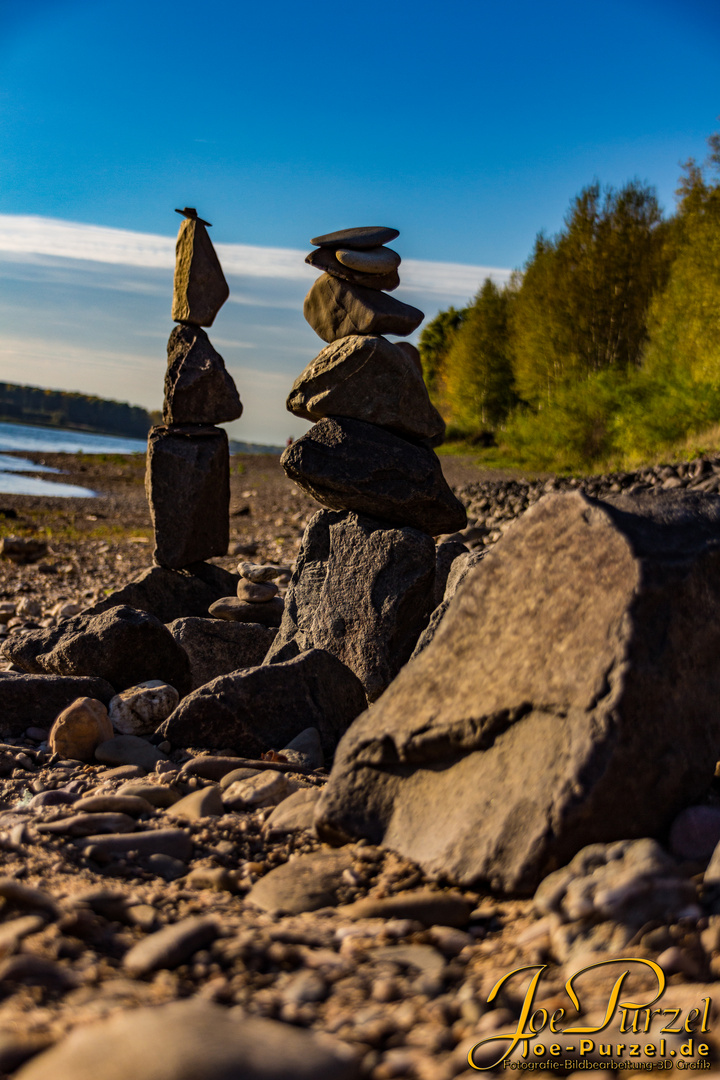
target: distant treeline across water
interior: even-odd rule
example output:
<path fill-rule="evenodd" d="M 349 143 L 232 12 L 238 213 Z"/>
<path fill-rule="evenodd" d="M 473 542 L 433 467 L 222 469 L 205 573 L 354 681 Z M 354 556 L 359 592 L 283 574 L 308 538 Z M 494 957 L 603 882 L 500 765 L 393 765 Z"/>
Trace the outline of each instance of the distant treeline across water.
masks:
<path fill-rule="evenodd" d="M 141 407 L 73 392 L 46 389 L 4 382 L 0 382 L 0 421 L 14 422 L 59 428 L 69 428 L 145 439 L 151 424 L 159 422 L 160 418 Z"/>

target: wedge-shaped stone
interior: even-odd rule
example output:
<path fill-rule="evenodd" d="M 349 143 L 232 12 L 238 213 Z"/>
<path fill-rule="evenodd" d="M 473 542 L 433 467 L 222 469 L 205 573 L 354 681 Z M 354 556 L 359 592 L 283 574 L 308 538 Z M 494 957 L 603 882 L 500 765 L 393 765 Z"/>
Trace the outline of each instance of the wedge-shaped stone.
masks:
<path fill-rule="evenodd" d="M 358 271 L 342 264 L 332 249 L 323 247 L 315 250 L 306 257 L 305 262 L 312 266 L 325 271 L 333 277 L 372 289 L 390 292 L 397 288 L 400 283 L 400 278 L 396 268 L 381 274 L 374 274 Z"/>
<path fill-rule="evenodd" d="M 438 458 L 429 448 L 414 444 L 376 425 L 345 418 L 329 417 L 321 420 L 283 452 L 281 463 L 288 476 L 318 501 L 330 509 L 345 509 L 363 513 L 390 523 L 410 526 L 432 535 L 455 531 L 466 526 L 466 512 L 445 481 Z"/>
<path fill-rule="evenodd" d="M 277 750 L 285 746 L 306 727 L 313 726 L 319 730 L 324 753 L 331 757 L 341 735 L 365 706 L 366 700 L 361 683 L 349 669 L 328 652 L 314 649 L 284 663 L 243 669 L 218 678 L 190 694 L 161 726 L 158 731 L 175 746 L 202 746 L 209 749 L 227 748 L 244 757 L 257 757 L 271 749 Z"/>
<path fill-rule="evenodd" d="M 167 344 L 168 364 L 166 374 L 163 419 L 166 424 L 188 424 L 192 423 L 217 424 L 231 421 L 240 417 L 243 410 L 234 381 L 226 369 L 222 357 L 212 346 L 205 331 L 197 326 L 184 324 L 174 327 Z"/>
<path fill-rule="evenodd" d="M 416 660 L 410 661 L 373 709 L 359 718 L 341 742 L 330 779 L 318 805 L 317 827 L 324 838 L 364 837 L 398 851 L 432 872 L 466 884 L 489 882 L 496 889 L 533 891 L 543 876 L 590 843 L 664 834 L 679 809 L 699 799 L 711 783 L 720 742 L 720 620 L 720 502 L 717 498 L 620 500 L 616 507 L 576 495 L 547 495 L 517 522 L 466 578 L 434 640 Z"/>
<path fill-rule="evenodd" d="M 181 224 L 177 240 L 172 317 L 175 321 L 192 323 L 202 326 L 211 326 L 218 312 L 229 296 L 229 289 L 217 256 L 204 224 L 196 219 L 185 219 Z"/>
<path fill-rule="evenodd" d="M 304 301 L 304 317 L 321 338 L 329 343 L 352 334 L 391 334 L 404 336 L 413 332 L 422 322 L 424 315 L 420 310 L 399 301 L 378 290 L 348 283 L 325 272 L 313 285 Z"/>
<path fill-rule="evenodd" d="M 349 417 L 387 428 L 402 436 L 426 440 L 433 446 L 442 442 L 445 426 L 443 419 L 431 403 L 421 372 L 405 349 L 378 336 L 350 335 L 329 345 L 310 363 L 295 382 L 287 400 L 288 411 L 309 420 L 318 420 L 327 416 Z"/>
<path fill-rule="evenodd" d="M 375 700 L 387 687 L 409 657 L 432 607 L 436 547 L 429 536 L 413 528 L 388 528 L 376 520 L 346 512 L 319 511 L 307 527 L 287 596 L 282 625 L 265 662 L 283 654 L 290 644 L 300 651 L 312 648 L 326 649 L 351 669 L 362 682 L 370 701 Z"/>
<path fill-rule="evenodd" d="M 207 558 L 226 554 L 229 541 L 229 463 L 227 433 L 220 428 L 174 428 L 154 427 L 149 434 L 146 479 L 145 483 L 155 534 L 154 558 L 162 566 L 178 570 Z"/>

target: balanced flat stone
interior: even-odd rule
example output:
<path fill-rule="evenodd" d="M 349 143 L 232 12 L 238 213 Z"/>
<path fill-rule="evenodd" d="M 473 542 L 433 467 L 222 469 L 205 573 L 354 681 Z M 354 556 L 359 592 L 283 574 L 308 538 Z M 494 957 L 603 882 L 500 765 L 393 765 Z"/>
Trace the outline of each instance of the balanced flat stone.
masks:
<path fill-rule="evenodd" d="M 185 219 L 181 224 L 177 239 L 172 320 L 206 326 L 211 326 L 218 312 L 229 296 L 229 289 L 217 256 L 204 224 L 197 219 Z"/>
<path fill-rule="evenodd" d="M 373 709 L 359 718 L 341 742 L 329 782 L 320 799 L 316 827 L 324 839 L 363 836 L 417 861 L 427 872 L 473 886 L 489 882 L 494 889 L 529 893 L 552 868 L 566 864 L 585 845 L 664 834 L 680 809 L 700 799 L 711 785 L 720 737 L 720 621 L 720 499 L 711 495 L 669 504 L 660 499 L 624 499 L 615 506 L 576 494 L 547 496 L 525 513 L 467 576 L 433 641 L 417 659 L 409 662 Z"/>
<path fill-rule="evenodd" d="M 214 601 L 234 592 L 240 579 L 237 575 L 211 563 L 198 562 L 183 570 L 172 570 L 166 567 L 154 566 L 145 570 L 125 585 L 109 594 L 106 598 L 87 609 L 86 613 L 98 613 L 113 607 L 125 605 L 153 614 L 165 624 L 184 617 L 206 617 L 209 607 Z"/>
<path fill-rule="evenodd" d="M 58 626 L 27 632 L 21 637 L 10 638 L 3 646 L 4 655 L 16 665 L 31 673 L 71 676 L 88 676 L 104 680 L 118 692 L 151 679 L 161 679 L 174 687 L 181 696 L 189 689 L 189 668 L 187 656 L 164 625 L 153 615 L 125 606 L 98 613 L 83 613 L 66 620 Z"/>
<path fill-rule="evenodd" d="M 349 669 L 328 652 L 314 649 L 286 662 L 236 671 L 213 681 L 190 694 L 158 730 L 174 747 L 199 746 L 209 749 L 229 749 L 241 756 L 259 758 L 262 753 L 284 747 L 305 728 L 312 726 L 319 730 L 324 753 L 331 757 L 341 735 L 365 706 L 366 700 L 361 683 Z"/>
<path fill-rule="evenodd" d="M 418 309 L 399 301 L 383 292 L 343 281 L 325 272 L 316 281 L 305 298 L 303 311 L 306 320 L 319 336 L 328 343 L 352 334 L 391 334 L 403 336 L 410 334 L 419 326 L 425 315 Z"/>
<path fill-rule="evenodd" d="M 378 426 L 353 419 L 329 417 L 321 420 L 283 452 L 281 463 L 287 475 L 320 503 L 331 509 L 352 510 L 393 524 L 408 525 L 434 536 L 463 528 L 467 521 L 465 509 L 445 481 L 438 458 L 430 448 L 414 444 Z"/>
<path fill-rule="evenodd" d="M 375 248 L 362 251 L 338 248 L 335 252 L 336 257 L 343 265 L 363 273 L 374 274 L 387 274 L 397 269 L 401 262 L 400 254 L 389 248 L 380 246 Z"/>
<path fill-rule="evenodd" d="M 145 483 L 155 534 L 154 558 L 159 565 L 177 570 L 208 558 L 227 554 L 229 539 L 229 462 L 227 433 L 216 427 L 194 428 L 176 428 L 154 427 L 149 434 L 146 478 Z"/>
<path fill-rule="evenodd" d="M 399 230 L 390 227 L 374 226 L 367 226 L 340 230 L 311 239 L 312 245 L 336 248 L 341 247 L 362 250 L 379 246 L 390 242 L 399 236 Z"/>
<path fill-rule="evenodd" d="M 282 656 L 290 642 L 301 652 L 313 648 L 325 649 L 344 663 L 360 679 L 371 702 L 380 696 L 407 661 L 426 622 L 432 606 L 436 548 L 430 536 L 413 528 L 390 528 L 375 519 L 346 512 L 321 511 L 313 517 L 306 530 L 287 595 L 282 625 L 265 661 Z"/>
<path fill-rule="evenodd" d="M 284 607 L 284 602 L 280 597 L 276 596 L 262 603 L 248 603 L 235 596 L 220 599 L 210 606 L 209 614 L 216 618 L 236 622 L 252 624 L 259 624 L 266 627 L 279 627 L 282 618 Z"/>
<path fill-rule="evenodd" d="M 81 1024 L 50 1048 L 36 1055 L 15 1074 L 18 1080 L 193 1080 L 359 1080 L 361 1073 L 357 1056 L 347 1045 L 326 1035 L 319 1039 L 314 1033 L 292 1025 L 254 1016 L 238 1020 L 227 1008 L 193 998 L 152 1007 L 123 1009 L 91 1024 Z"/>
<path fill-rule="evenodd" d="M 336 278 L 373 289 L 390 292 L 397 288 L 400 283 L 400 278 L 396 269 L 380 274 L 372 274 L 354 270 L 340 262 L 331 248 L 318 248 L 306 256 L 305 262 L 314 267 L 325 271 Z"/>
<path fill-rule="evenodd" d="M 115 692 L 113 686 L 104 679 L 87 677 L 66 677 L 53 675 L 0 672 L 0 738 L 18 737 L 30 726 L 49 728 L 58 715 L 78 698 L 83 697 L 98 699 L 107 706 Z"/>
<path fill-rule="evenodd" d="M 241 623 L 209 618 L 178 618 L 168 625 L 168 630 L 188 656 L 190 667 L 191 691 L 220 676 L 236 670 L 261 664 L 276 634 L 277 630 L 254 623 Z"/>
<path fill-rule="evenodd" d="M 305 369 L 295 382 L 287 400 L 287 409 L 295 415 L 314 421 L 330 416 L 348 417 L 384 427 L 404 437 L 424 440 L 431 445 L 439 445 L 444 437 L 445 423 L 431 402 L 421 372 L 405 350 L 381 336 L 350 335 L 328 345 Z"/>
<path fill-rule="evenodd" d="M 172 330 L 168 343 L 168 365 L 165 377 L 163 420 L 165 424 L 217 424 L 231 421 L 240 417 L 243 409 L 234 381 L 226 369 L 222 357 L 211 344 L 205 331 L 200 327 L 188 324 L 181 324 Z"/>

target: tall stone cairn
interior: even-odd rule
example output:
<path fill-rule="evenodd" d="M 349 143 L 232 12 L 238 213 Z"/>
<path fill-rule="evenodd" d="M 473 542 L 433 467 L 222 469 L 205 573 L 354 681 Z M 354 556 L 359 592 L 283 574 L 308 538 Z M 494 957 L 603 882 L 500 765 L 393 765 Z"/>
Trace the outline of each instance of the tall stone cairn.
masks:
<path fill-rule="evenodd" d="M 154 562 L 170 569 L 181 569 L 211 557 L 226 554 L 229 540 L 229 459 L 227 433 L 215 425 L 239 418 L 243 411 L 238 392 L 220 354 L 214 349 L 203 327 L 211 325 L 230 292 L 207 230 L 209 224 L 198 217 L 194 207 L 176 211 L 184 216 L 177 239 L 172 317 L 177 323 L 168 340 L 168 363 L 164 386 L 163 424 L 152 428 L 148 440 L 148 458 L 145 484 L 155 533 Z"/>
<path fill-rule="evenodd" d="M 424 313 L 387 295 L 399 285 L 400 256 L 385 245 L 399 235 L 396 229 L 372 226 L 348 229 L 315 238 L 307 263 L 323 271 L 304 301 L 305 318 L 327 345 L 295 381 L 286 404 L 289 411 L 316 424 L 285 451 L 280 461 L 287 475 L 325 507 L 309 523 L 287 595 L 280 629 L 265 662 L 274 663 L 314 647 L 330 651 L 358 676 L 370 701 L 378 697 L 408 659 L 432 607 L 435 572 L 435 535 L 454 532 L 466 525 L 465 509 L 447 485 L 434 449 L 444 438 L 444 421 L 429 400 L 417 349 L 407 342 L 391 343 L 384 335 L 409 335 L 420 325 Z"/>

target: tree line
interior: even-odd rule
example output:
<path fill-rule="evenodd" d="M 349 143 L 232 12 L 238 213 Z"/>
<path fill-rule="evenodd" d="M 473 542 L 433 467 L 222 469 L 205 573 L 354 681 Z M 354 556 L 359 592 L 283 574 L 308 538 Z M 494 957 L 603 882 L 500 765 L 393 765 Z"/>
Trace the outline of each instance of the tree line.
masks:
<path fill-rule="evenodd" d="M 159 423 L 159 418 L 140 407 L 73 392 L 58 391 L 4 382 L 0 384 L 0 420 L 45 426 L 66 428 L 140 438 L 145 438 L 152 423 Z"/>
<path fill-rule="evenodd" d="M 689 159 L 682 168 L 676 213 L 664 218 L 654 188 L 635 179 L 618 190 L 592 183 L 573 199 L 561 231 L 551 238 L 540 232 L 524 269 L 514 273 L 504 287 L 487 278 L 467 309 L 442 311 L 423 331 L 418 344 L 430 396 L 447 421 L 449 436 L 499 448 L 507 460 L 540 468 L 573 469 L 646 459 L 689 435 L 720 424 L 720 133 L 709 138 L 710 153 L 704 165 Z"/>

